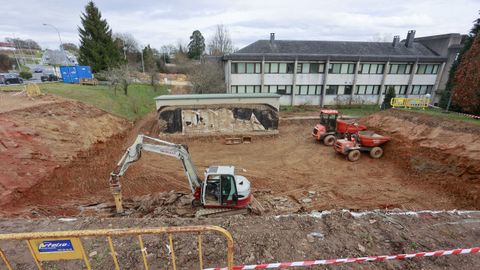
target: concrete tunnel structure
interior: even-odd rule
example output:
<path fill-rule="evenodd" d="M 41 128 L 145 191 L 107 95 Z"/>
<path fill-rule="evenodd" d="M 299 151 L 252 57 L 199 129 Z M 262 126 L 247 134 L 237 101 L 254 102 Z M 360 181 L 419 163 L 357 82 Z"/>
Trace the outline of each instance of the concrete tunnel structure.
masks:
<path fill-rule="evenodd" d="M 191 95 L 171 95 L 159 96 L 155 98 L 157 113 L 158 111 L 158 124 L 160 133 L 179 133 L 187 135 L 202 134 L 202 135 L 245 134 L 257 134 L 255 135 L 278 133 L 278 128 L 280 99 L 280 95 L 274 94 L 195 94 Z"/>

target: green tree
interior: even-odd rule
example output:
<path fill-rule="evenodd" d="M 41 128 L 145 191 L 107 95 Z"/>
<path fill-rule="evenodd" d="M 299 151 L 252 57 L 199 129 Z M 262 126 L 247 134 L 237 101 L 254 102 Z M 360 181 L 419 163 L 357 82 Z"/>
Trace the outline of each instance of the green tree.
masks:
<path fill-rule="evenodd" d="M 188 57 L 192 59 L 200 59 L 200 56 L 204 53 L 205 49 L 205 40 L 200 31 L 199 30 L 195 30 L 190 37 L 190 42 L 188 45 Z"/>
<path fill-rule="evenodd" d="M 0 54 L 0 72 L 7 72 L 11 69 L 12 69 L 14 63 L 13 61 L 8 55 L 4 54 Z"/>
<path fill-rule="evenodd" d="M 442 108 L 446 109 L 450 106 L 449 102 L 451 95 L 452 91 L 455 86 L 455 75 L 458 67 L 463 60 L 466 52 L 470 49 L 477 34 L 480 30 L 480 17 L 474 21 L 474 25 L 471 30 L 468 36 L 464 40 L 462 49 L 460 50 L 458 55 L 456 59 L 452 65 L 449 72 L 449 77 L 446 85 L 446 89 L 442 93 L 439 104 Z M 458 110 L 458 106 L 454 109 Z"/>
<path fill-rule="evenodd" d="M 393 86 L 390 86 L 387 90 L 382 104 L 382 108 L 385 109 L 390 108 L 392 107 L 390 103 L 392 98 L 394 98 L 396 97 L 395 90 Z"/>
<path fill-rule="evenodd" d="M 118 66 L 121 61 L 120 53 L 112 38 L 112 32 L 106 20 L 102 18 L 100 11 L 91 0 L 85 7 L 85 11 L 81 16 L 82 27 L 78 28 L 80 38 L 79 61 L 82 65 L 87 65 L 91 66 L 93 72 L 97 72 Z"/>
<path fill-rule="evenodd" d="M 147 45 L 142 51 L 144 61 L 145 71 L 147 72 L 151 72 L 156 70 L 156 64 L 154 52 L 150 45 Z"/>

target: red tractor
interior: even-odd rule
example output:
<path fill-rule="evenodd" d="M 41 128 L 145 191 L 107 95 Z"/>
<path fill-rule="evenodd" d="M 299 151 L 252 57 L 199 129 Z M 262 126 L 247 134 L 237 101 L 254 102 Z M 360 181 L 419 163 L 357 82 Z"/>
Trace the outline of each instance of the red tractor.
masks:
<path fill-rule="evenodd" d="M 338 119 L 339 114 L 337 110 L 332 110 L 322 109 L 320 112 L 320 123 L 315 126 L 313 130 L 312 135 L 316 140 L 322 142 L 328 146 L 333 146 L 337 138 L 344 138 L 347 133 L 351 134 L 355 133 L 359 131 L 366 130 L 366 126 L 362 125 L 355 125 L 349 122 L 342 120 Z"/>
<path fill-rule="evenodd" d="M 390 140 L 390 138 L 386 136 L 379 135 L 372 131 L 359 131 L 353 134 L 347 134 L 344 139 L 338 139 L 335 143 L 334 148 L 336 152 L 347 156 L 348 160 L 353 162 L 358 160 L 361 156 L 361 152 L 369 152 L 371 157 L 377 159 L 382 157 L 384 152 L 381 146 Z"/>

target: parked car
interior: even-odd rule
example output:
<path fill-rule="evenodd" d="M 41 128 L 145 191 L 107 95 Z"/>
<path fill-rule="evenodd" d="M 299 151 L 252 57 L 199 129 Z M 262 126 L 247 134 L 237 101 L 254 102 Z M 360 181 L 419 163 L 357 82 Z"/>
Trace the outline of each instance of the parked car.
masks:
<path fill-rule="evenodd" d="M 36 67 L 34 70 L 34 73 L 42 73 L 43 71 L 44 70 L 40 67 Z"/>
<path fill-rule="evenodd" d="M 0 83 L 3 84 L 7 85 L 12 84 L 22 84 L 23 82 L 23 80 L 16 74 L 8 73 L 4 73 L 6 74 L 0 74 Z"/>
<path fill-rule="evenodd" d="M 53 74 L 45 74 L 41 76 L 41 80 L 42 82 L 51 81 L 58 81 L 58 76 L 57 76 Z"/>

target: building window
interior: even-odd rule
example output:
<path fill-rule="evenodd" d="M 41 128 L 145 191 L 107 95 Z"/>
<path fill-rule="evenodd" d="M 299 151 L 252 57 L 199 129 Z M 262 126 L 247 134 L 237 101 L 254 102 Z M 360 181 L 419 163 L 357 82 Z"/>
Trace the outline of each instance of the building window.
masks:
<path fill-rule="evenodd" d="M 359 69 L 359 74 L 383 74 L 384 70 L 385 64 L 366 63 L 361 63 Z"/>
<path fill-rule="evenodd" d="M 337 95 L 338 91 L 338 87 L 340 86 L 336 85 L 328 85 L 326 89 L 326 95 Z"/>
<path fill-rule="evenodd" d="M 261 87 L 260 85 L 234 85 L 236 86 L 231 86 L 231 89 L 232 93 L 242 94 L 249 93 L 260 93 Z"/>
<path fill-rule="evenodd" d="M 414 95 L 420 95 L 431 94 L 433 86 L 434 85 L 413 85 L 412 88 L 411 93 L 409 94 Z"/>
<path fill-rule="evenodd" d="M 274 74 L 281 73 L 285 74 L 286 73 L 293 73 L 294 71 L 294 63 L 276 63 L 273 62 L 269 63 L 265 63 L 265 73 L 269 73 Z"/>
<path fill-rule="evenodd" d="M 304 63 L 306 64 L 302 63 L 298 63 L 297 68 L 297 73 L 303 73 L 304 68 L 309 64 Z"/>
<path fill-rule="evenodd" d="M 287 63 L 286 66 L 286 73 L 290 73 L 293 74 L 294 72 L 294 63 Z"/>
<path fill-rule="evenodd" d="M 297 85 L 295 88 L 295 94 L 298 95 L 321 95 L 323 86 L 321 85 Z"/>
<path fill-rule="evenodd" d="M 244 63 L 238 62 L 240 63 L 232 63 L 232 74 L 257 74 L 261 73 L 261 63 Z"/>
<path fill-rule="evenodd" d="M 291 95 L 292 93 L 292 85 L 266 85 L 265 84 L 263 93 L 274 93 L 284 95 Z"/>
<path fill-rule="evenodd" d="M 343 93 L 345 95 L 351 95 L 352 93 L 352 86 L 350 85 L 347 85 L 343 86 Z M 339 91 L 342 87 L 341 85 L 339 88 Z"/>
<path fill-rule="evenodd" d="M 393 87 L 395 91 L 396 95 L 405 95 L 407 91 L 408 85 L 385 85 L 385 88 L 383 94 L 385 94 L 387 90 L 391 87 Z"/>
<path fill-rule="evenodd" d="M 353 74 L 355 69 L 355 64 L 351 63 L 331 63 L 329 67 L 329 73 L 336 74 Z"/>
<path fill-rule="evenodd" d="M 358 85 L 356 91 L 356 95 L 378 95 L 379 93 L 380 85 Z"/>
<path fill-rule="evenodd" d="M 411 73 L 412 65 L 413 64 L 391 64 L 390 67 L 389 74 L 409 74 Z"/>
<path fill-rule="evenodd" d="M 419 64 L 417 70 L 416 74 L 437 74 L 439 66 L 438 64 Z"/>

